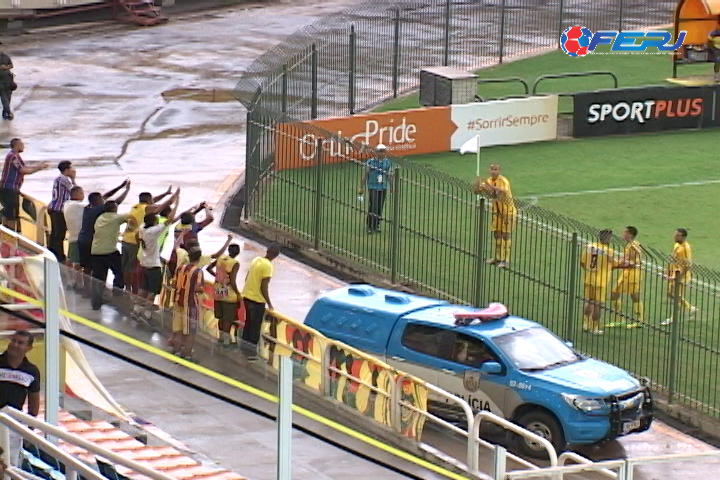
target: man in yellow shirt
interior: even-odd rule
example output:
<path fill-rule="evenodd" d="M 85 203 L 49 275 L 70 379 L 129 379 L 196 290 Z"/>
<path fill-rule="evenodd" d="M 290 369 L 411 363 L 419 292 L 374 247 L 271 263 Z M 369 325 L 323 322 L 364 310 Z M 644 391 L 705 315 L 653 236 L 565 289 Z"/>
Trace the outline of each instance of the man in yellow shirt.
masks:
<path fill-rule="evenodd" d="M 236 244 L 229 244 L 227 255 L 222 255 L 209 265 L 206 271 L 215 276 L 214 291 L 215 291 L 214 306 L 215 316 L 218 320 L 219 334 L 219 345 L 228 346 L 232 343 L 231 330 L 233 325 L 237 322 L 240 303 L 240 292 L 237 286 L 236 279 L 239 270 L 240 264 L 237 258 L 240 252 L 240 246 Z"/>
<path fill-rule="evenodd" d="M 615 315 L 619 316 L 622 308 L 621 295 L 629 295 L 633 303 L 635 319 L 627 324 L 621 321 L 614 322 L 604 325 L 608 328 L 619 327 L 624 325 L 628 328 L 637 328 L 642 324 L 644 307 L 640 297 L 641 269 L 641 255 L 642 247 L 636 239 L 638 232 L 637 228 L 633 226 L 628 226 L 623 233 L 623 239 L 626 243 L 624 249 L 622 261 L 620 266 L 622 273 L 611 295 L 611 299 Z"/>
<path fill-rule="evenodd" d="M 274 310 L 269 294 L 269 284 L 273 274 L 273 266 L 271 262 L 280 254 L 280 248 L 278 244 L 273 243 L 268 248 L 265 257 L 256 257 L 251 263 L 245 280 L 245 284 L 241 293 L 246 311 L 246 320 L 243 332 L 241 349 L 252 358 L 256 357 L 257 351 L 257 346 L 260 336 L 262 322 L 264 318 L 266 305 L 269 310 Z"/>
<path fill-rule="evenodd" d="M 168 200 L 161 204 L 157 204 L 161 199 L 171 194 L 172 190 L 172 186 L 170 186 L 167 191 L 158 196 L 154 197 L 148 192 L 144 192 L 139 195 L 139 202 L 130 208 L 129 217 L 125 230 L 122 236 L 121 255 L 121 266 L 126 290 L 131 292 L 137 294 L 139 289 L 139 281 L 138 258 L 139 248 L 138 235 L 140 227 L 143 223 L 146 214 L 157 213 L 170 206 L 179 196 L 179 188 Z"/>
<path fill-rule="evenodd" d="M 489 166 L 490 177 L 484 180 L 480 177 L 476 180 L 475 193 L 486 195 L 492 199 L 492 215 L 491 228 L 495 241 L 494 257 L 487 260 L 488 264 L 496 264 L 501 268 L 508 268 L 511 246 L 511 233 L 515 225 L 517 212 L 513 199 L 510 181 L 500 174 L 500 167 L 496 163 Z"/>
<path fill-rule="evenodd" d="M 588 244 L 581 256 L 581 267 L 585 270 L 584 281 L 584 297 L 585 301 L 583 321 L 583 330 L 588 331 L 596 335 L 602 335 L 603 331 L 599 327 L 602 310 L 606 300 L 607 286 L 612 277 L 612 270 L 620 267 L 620 263 L 614 258 L 614 253 L 609 244 L 612 237 L 612 230 L 607 229 L 601 231 L 597 242 Z"/>
<path fill-rule="evenodd" d="M 698 310 L 695 306 L 691 305 L 685 298 L 686 286 L 691 281 L 692 251 L 690 244 L 686 241 L 688 233 L 685 228 L 678 228 L 674 234 L 674 243 L 672 255 L 670 259 L 666 277 L 669 281 L 667 291 L 667 295 L 671 302 L 670 307 L 672 310 L 675 299 L 675 279 L 679 275 L 680 281 L 678 288 L 678 300 L 682 309 L 689 311 L 689 319 L 693 321 Z M 672 316 L 661 323 L 661 325 L 670 325 L 674 320 Z"/>

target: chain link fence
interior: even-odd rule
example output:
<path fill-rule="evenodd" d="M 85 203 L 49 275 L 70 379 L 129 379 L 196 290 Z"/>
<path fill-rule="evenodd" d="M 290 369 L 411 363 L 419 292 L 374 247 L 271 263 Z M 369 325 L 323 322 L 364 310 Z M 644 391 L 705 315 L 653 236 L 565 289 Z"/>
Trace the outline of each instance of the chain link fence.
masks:
<path fill-rule="evenodd" d="M 267 125 L 253 124 L 250 131 L 262 131 L 270 137 L 282 137 L 284 141 L 273 145 L 277 156 L 297 155 L 299 145 L 314 156 L 305 168 L 277 171 L 271 166 L 258 172 L 255 161 L 248 164 L 247 176 L 258 180 L 254 191 L 246 190 L 248 219 L 263 229 L 271 228 L 302 248 L 313 249 L 327 259 L 358 271 L 388 279 L 396 287 L 464 304 L 484 305 L 495 300 L 507 304 L 513 314 L 536 320 L 574 344 L 579 351 L 620 366 L 639 377 L 646 377 L 665 398 L 714 417 L 720 416 L 720 389 L 713 373 L 720 359 L 720 327 L 714 320 L 720 312 L 720 273 L 693 264 L 690 277 L 674 278 L 669 258 L 657 250 L 643 249 L 639 288 L 640 307 L 625 290 L 615 302 L 610 299 L 622 270 L 615 270 L 598 295 L 599 325 L 589 324 L 582 311 L 587 307 L 586 271 L 580 264 L 589 244 L 599 242 L 599 229 L 516 199 L 517 221 L 512 233 L 508 269 L 486 263 L 496 256 L 496 241 L 493 235 L 491 205 L 473 192 L 473 185 L 402 158 L 393 158 L 393 177 L 385 199 L 379 233 L 368 233 L 368 197 L 359 189 L 364 170 L 364 160 L 376 154 L 372 149 L 343 140 L 309 142 L 309 138 L 331 138 L 330 132 L 322 132 L 312 125 L 296 123 L 268 130 Z M 618 262 L 622 261 L 624 244 L 617 231 L 608 242 Z M 602 335 L 592 333 L 595 328 L 604 330 Z"/>
<path fill-rule="evenodd" d="M 601 29 L 632 29 L 670 23 L 675 5 L 673 1 L 602 0 L 591 2 L 584 0 L 456 0 L 397 1 L 363 4 L 324 18 L 300 30 L 256 60 L 246 71 L 236 86 L 235 95 L 249 110 L 281 113 L 294 120 L 305 120 L 328 116 L 352 114 L 418 87 L 420 69 L 431 66 L 450 66 L 468 70 L 504 62 L 509 58 L 532 54 L 558 46 L 561 32 L 572 25 L 583 25 L 594 31 Z"/>

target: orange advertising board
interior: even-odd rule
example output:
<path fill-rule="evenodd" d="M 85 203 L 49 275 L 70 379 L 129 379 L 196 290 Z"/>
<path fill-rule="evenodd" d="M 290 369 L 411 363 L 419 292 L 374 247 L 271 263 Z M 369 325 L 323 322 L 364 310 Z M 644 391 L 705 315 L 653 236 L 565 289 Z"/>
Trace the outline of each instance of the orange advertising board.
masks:
<path fill-rule="evenodd" d="M 451 107 L 443 106 L 395 112 L 379 113 L 317 120 L 301 124 L 288 123 L 279 125 L 275 137 L 275 169 L 280 170 L 311 167 L 317 162 L 318 139 L 324 139 L 322 161 L 324 165 L 368 158 L 361 150 L 362 143 L 374 147 L 381 143 L 386 145 L 391 155 L 410 155 L 446 152 L 450 150 L 450 140 L 457 127 L 451 120 Z M 341 139 L 350 139 L 349 143 Z"/>

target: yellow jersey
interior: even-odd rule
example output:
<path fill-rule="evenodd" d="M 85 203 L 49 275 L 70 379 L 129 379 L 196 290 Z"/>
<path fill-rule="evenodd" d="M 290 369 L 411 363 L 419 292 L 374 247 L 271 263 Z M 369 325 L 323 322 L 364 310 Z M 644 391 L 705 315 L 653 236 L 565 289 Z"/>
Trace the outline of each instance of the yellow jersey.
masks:
<path fill-rule="evenodd" d="M 584 284 L 589 286 L 598 287 L 606 287 L 612 276 L 613 267 L 617 266 L 618 262 L 614 257 L 614 251 L 607 245 L 600 243 L 590 243 L 584 250 L 581 257 L 581 263 L 585 271 Z"/>
<path fill-rule="evenodd" d="M 513 198 L 510 181 L 505 177 L 500 175 L 496 178 L 490 177 L 483 182 L 486 184 L 502 191 L 493 199 L 493 214 L 510 216 L 515 215 L 516 211 Z"/>
<path fill-rule="evenodd" d="M 271 278 L 273 274 L 273 266 L 270 260 L 264 257 L 256 257 L 251 263 L 245 280 L 245 284 L 241 293 L 242 297 L 255 302 L 264 304 L 268 301 L 264 297 L 261 288 L 262 279 Z"/>
<path fill-rule="evenodd" d="M 228 255 L 222 255 L 216 260 L 215 293 L 215 301 L 234 302 L 238 302 L 238 297 L 237 292 L 231 287 L 231 275 L 234 268 L 239 262 L 236 258 L 233 258 Z"/>
<path fill-rule="evenodd" d="M 688 269 L 682 278 L 686 279 L 690 278 L 690 269 L 692 262 L 692 252 L 690 244 L 686 241 L 681 243 L 677 242 L 674 244 L 672 258 L 669 267 L 669 274 L 673 279 L 677 271 L 681 272 Z"/>
<path fill-rule="evenodd" d="M 124 233 L 122 237 L 123 242 L 131 244 L 137 244 L 137 240 L 136 236 L 140 226 L 143 224 L 146 210 L 148 205 L 144 203 L 138 203 L 131 208 Z"/>
<path fill-rule="evenodd" d="M 623 262 L 624 262 L 634 265 L 630 268 L 626 268 L 622 270 L 622 276 L 624 281 L 632 283 L 639 283 L 641 275 L 641 247 L 638 241 L 634 240 L 625 245 L 623 253 Z"/>
<path fill-rule="evenodd" d="M 188 263 L 189 263 L 189 254 L 185 249 L 181 248 L 176 248 L 177 263 L 177 267 L 179 267 Z M 200 268 L 204 268 L 212 263 L 212 257 L 208 255 L 202 254 L 200 259 L 196 263 Z"/>

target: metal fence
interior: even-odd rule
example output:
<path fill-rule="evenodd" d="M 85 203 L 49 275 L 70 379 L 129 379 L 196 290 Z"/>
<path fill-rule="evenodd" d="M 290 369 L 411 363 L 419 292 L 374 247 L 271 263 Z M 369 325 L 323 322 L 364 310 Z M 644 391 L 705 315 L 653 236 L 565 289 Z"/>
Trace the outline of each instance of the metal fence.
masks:
<path fill-rule="evenodd" d="M 532 205 L 517 201 L 517 223 L 513 231 L 509 267 L 503 269 L 485 262 L 494 256 L 496 245 L 490 229 L 492 217 L 485 200 L 476 196 L 470 183 L 444 175 L 403 158 L 393 158 L 394 176 L 383 213 L 382 233 L 367 234 L 367 198 L 358 199 L 364 160 L 374 152 L 346 141 L 335 140 L 314 145 L 315 156 L 306 168 L 278 171 L 272 168 L 259 171 L 249 162 L 246 175 L 258 179 L 256 190 L 247 192 L 247 215 L 255 223 L 280 230 L 296 243 L 312 248 L 333 260 L 361 271 L 386 277 L 396 286 L 461 303 L 483 305 L 495 300 L 507 304 L 513 314 L 536 320 L 574 343 L 579 350 L 633 372 L 637 377 L 647 377 L 666 398 L 715 417 L 720 416 L 720 393 L 714 373 L 720 358 L 720 326 L 714 320 L 720 312 L 720 273 L 694 265 L 691 280 L 670 282 L 668 258 L 656 251 L 644 250 L 640 294 L 644 309 L 641 316 L 629 295 L 623 294 L 618 303 L 609 300 L 619 273 L 607 282 L 601 316 L 602 336 L 583 331 L 584 286 L 585 272 L 579 263 L 588 244 L 598 241 L 598 229 Z M 308 135 L 322 137 L 315 127 L 297 122 L 269 132 L 266 125 L 250 125 L 250 132 L 262 130 L 270 138 L 282 138 L 286 141 L 271 144 L 274 155 L 297 155 L 297 145 L 307 145 Z M 616 234 L 609 243 L 618 256 L 622 254 L 624 243 Z M 685 299 L 698 309 L 694 315 Z M 619 323 L 619 327 L 607 328 L 610 323 Z M 626 328 L 637 322 L 641 328 Z M 329 163 L 331 158 L 343 163 Z"/>
<path fill-rule="evenodd" d="M 300 30 L 256 60 L 244 73 L 235 90 L 236 97 L 251 110 L 284 114 L 298 121 L 327 116 L 352 114 L 418 86 L 420 68 L 432 66 L 454 66 L 465 70 L 501 63 L 510 57 L 530 54 L 557 46 L 562 30 L 574 25 L 583 25 L 594 31 L 600 29 L 629 29 L 671 23 L 675 2 L 667 0 L 599 0 L 591 3 L 586 0 L 397 0 L 364 4 L 324 18 Z"/>

